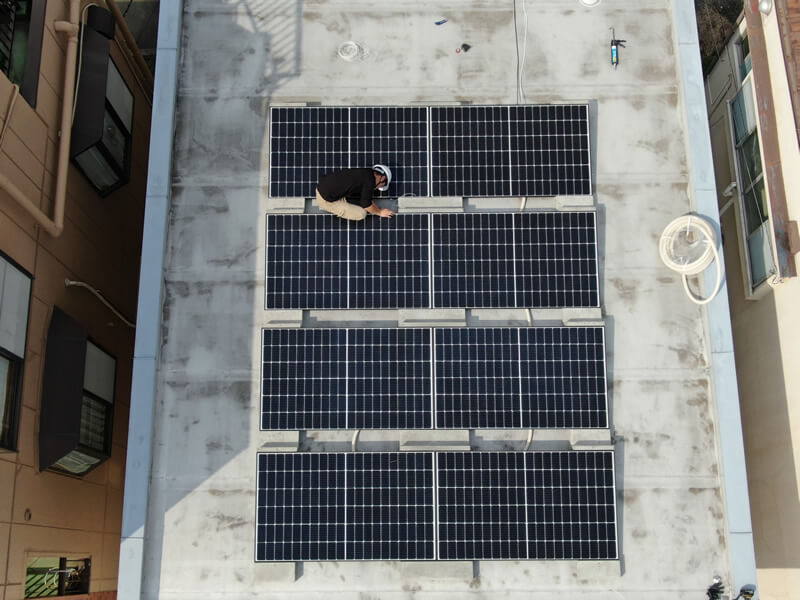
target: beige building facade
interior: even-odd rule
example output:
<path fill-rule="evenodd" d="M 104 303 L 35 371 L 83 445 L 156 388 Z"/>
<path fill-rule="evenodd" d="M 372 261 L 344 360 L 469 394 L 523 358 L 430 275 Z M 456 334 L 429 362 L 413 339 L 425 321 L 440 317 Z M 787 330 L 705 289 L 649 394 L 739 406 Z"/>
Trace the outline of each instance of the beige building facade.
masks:
<path fill-rule="evenodd" d="M 755 2 L 746 2 L 741 22 L 705 82 L 720 211 L 742 417 L 760 597 L 773 600 L 795 599 L 800 583 L 800 468 L 800 312 L 800 282 L 797 277 L 798 243 L 797 224 L 800 214 L 800 153 L 798 149 L 798 86 L 794 58 L 800 46 L 794 38 L 800 10 L 795 3 L 776 0 L 769 11 L 758 12 Z"/>
<path fill-rule="evenodd" d="M 0 7 L 0 28 L 13 34 L 14 43 L 0 48 L 0 344 L 0 600 L 72 593 L 103 599 L 116 597 L 133 348 L 135 319 L 151 113 L 152 79 L 121 23 L 115 20 L 113 3 L 99 13 L 77 0 L 29 0 L 16 3 L 12 12 Z M 73 109 L 73 81 L 78 81 L 77 103 Z"/>

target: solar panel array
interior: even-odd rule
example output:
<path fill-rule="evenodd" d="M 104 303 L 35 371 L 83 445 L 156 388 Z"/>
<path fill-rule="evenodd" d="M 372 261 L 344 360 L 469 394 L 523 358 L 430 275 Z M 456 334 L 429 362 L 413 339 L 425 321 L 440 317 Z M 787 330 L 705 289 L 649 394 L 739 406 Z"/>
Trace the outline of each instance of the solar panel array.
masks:
<path fill-rule="evenodd" d="M 591 212 L 538 212 L 534 213 L 469 213 L 433 214 L 432 228 L 433 286 L 433 302 L 435 307 L 449 308 L 564 307 L 598 307 L 599 301 L 595 214 Z"/>
<path fill-rule="evenodd" d="M 312 197 L 319 175 L 344 168 L 368 167 L 376 163 L 389 165 L 394 175 L 390 190 L 378 195 L 405 196 L 451 196 L 474 197 L 583 195 L 591 193 L 591 175 L 588 105 L 496 105 L 492 106 L 378 107 L 271 107 L 270 112 L 270 197 Z"/>
<path fill-rule="evenodd" d="M 603 329 L 599 327 L 541 327 L 533 328 L 475 328 L 281 329 L 263 329 L 261 428 L 265 430 L 459 428 L 474 429 L 535 427 L 540 428 L 604 428 L 608 426 Z"/>
<path fill-rule="evenodd" d="M 388 165 L 394 174 L 391 189 L 377 196 L 427 196 L 429 192 L 428 181 L 428 112 L 426 107 L 387 107 L 270 107 L 270 182 L 269 193 L 271 197 L 313 197 L 319 177 L 326 173 L 346 168 L 369 167 L 376 163 Z"/>
<path fill-rule="evenodd" d="M 595 214 L 591 212 L 539 212 L 535 213 L 460 213 L 396 215 L 393 219 L 370 219 L 354 223 L 328 215 L 268 215 L 266 241 L 266 309 L 474 308 L 522 308 L 599 307 L 599 294 Z"/>
<path fill-rule="evenodd" d="M 533 559 L 572 560 L 604 560 L 617 558 L 614 458 L 612 451 L 573 451 L 565 452 L 473 452 L 297 453 L 261 453 L 257 455 L 256 561 L 397 560 L 525 560 Z"/>
<path fill-rule="evenodd" d="M 267 309 L 346 309 L 350 308 L 383 309 L 425 307 L 430 306 L 429 287 L 429 214 L 398 215 L 391 219 L 369 219 L 358 222 L 347 221 L 328 215 L 309 215 L 269 214 L 266 223 L 266 293 L 265 304 Z"/>

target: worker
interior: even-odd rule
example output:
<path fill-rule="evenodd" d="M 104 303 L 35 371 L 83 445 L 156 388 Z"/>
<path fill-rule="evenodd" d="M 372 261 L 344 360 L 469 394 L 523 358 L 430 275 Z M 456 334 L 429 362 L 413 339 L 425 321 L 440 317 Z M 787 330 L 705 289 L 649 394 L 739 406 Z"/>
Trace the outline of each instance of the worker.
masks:
<path fill-rule="evenodd" d="M 388 189 L 392 177 L 391 170 L 386 166 L 377 164 L 370 168 L 352 168 L 325 174 L 320 177 L 316 190 L 317 205 L 324 210 L 340 217 L 351 220 L 363 220 L 368 213 L 387 218 L 391 217 L 395 214 L 389 208 L 381 208 L 374 203 L 373 194 L 375 190 L 384 191 Z"/>

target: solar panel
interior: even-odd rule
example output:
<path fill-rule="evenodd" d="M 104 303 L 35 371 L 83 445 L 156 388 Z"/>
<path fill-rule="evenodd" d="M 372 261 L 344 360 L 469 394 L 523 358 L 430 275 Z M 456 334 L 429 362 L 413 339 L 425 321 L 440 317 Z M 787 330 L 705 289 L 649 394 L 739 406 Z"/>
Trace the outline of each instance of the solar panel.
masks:
<path fill-rule="evenodd" d="M 537 327 L 533 328 L 464 328 L 438 329 L 434 330 L 436 421 L 436 428 L 486 429 L 491 428 L 604 428 L 608 426 L 603 327 Z"/>
<path fill-rule="evenodd" d="M 432 214 L 433 302 L 436 308 L 494 308 L 517 307 L 552 308 L 599 306 L 595 220 L 592 212 L 539 212 L 535 213 L 466 213 Z"/>
<path fill-rule="evenodd" d="M 393 560 L 430 560 L 435 558 L 434 529 L 434 474 L 432 453 L 261 453 L 257 455 L 256 561 Z"/>
<path fill-rule="evenodd" d="M 355 167 L 382 164 L 389 166 L 392 172 L 392 182 L 387 192 L 377 192 L 378 197 L 428 196 L 428 120 L 427 107 L 351 107 L 350 112 L 350 156 L 351 166 Z"/>
<path fill-rule="evenodd" d="M 346 467 L 344 454 L 276 453 L 259 453 L 257 458 L 256 561 L 342 560 L 346 559 L 344 540 L 346 524 Z"/>
<path fill-rule="evenodd" d="M 518 329 L 521 406 L 521 426 L 528 428 L 567 428 L 572 429 L 608 427 L 607 387 L 606 382 L 604 329 L 600 327 L 536 327 Z"/>
<path fill-rule="evenodd" d="M 424 429 L 432 427 L 432 402 L 430 368 L 431 360 L 431 329 L 394 328 L 390 329 L 352 329 L 347 332 L 347 354 L 348 358 L 347 395 L 348 400 L 347 423 L 349 428 L 366 429 Z"/>
<path fill-rule="evenodd" d="M 464 106 L 430 107 L 432 196 L 545 196 L 591 194 L 591 172 L 587 105 L 527 105 L 523 106 Z"/>
<path fill-rule="evenodd" d="M 370 218 L 357 222 L 349 222 L 330 215 L 277 215 L 269 214 L 266 223 L 266 273 L 265 308 L 270 309 L 380 309 L 429 307 L 430 301 L 428 264 L 429 258 L 429 216 L 425 214 L 398 215 L 391 219 Z"/>
<path fill-rule="evenodd" d="M 519 343 L 517 330 L 508 328 L 455 328 L 435 330 L 435 362 L 436 428 L 518 428 L 521 424 L 519 373 Z"/>
<path fill-rule="evenodd" d="M 477 452 L 469 453 L 443 452 L 437 454 L 438 556 L 439 560 L 543 560 L 600 560 L 617 558 L 615 489 L 613 455 L 612 451 L 562 452 Z"/>
<path fill-rule="evenodd" d="M 348 473 L 346 543 L 345 555 L 348 560 L 431 560 L 435 558 L 434 528 L 434 478 L 432 453 L 395 452 L 391 453 L 355 453 L 347 455 Z"/>
<path fill-rule="evenodd" d="M 349 167 L 351 158 L 349 144 L 349 107 L 270 107 L 270 183 L 269 192 L 271 197 L 313 197 L 319 176 L 328 172 Z M 372 166 L 364 164 L 355 166 Z"/>
<path fill-rule="evenodd" d="M 270 180 L 269 193 L 271 197 L 313 197 L 319 177 L 323 174 L 345 168 L 370 167 L 376 163 L 389 165 L 394 176 L 388 192 L 380 192 L 378 196 L 428 196 L 428 107 L 271 107 L 270 112 Z"/>
<path fill-rule="evenodd" d="M 515 215 L 515 280 L 517 306 L 526 307 L 599 307 L 599 291 L 595 212 L 543 212 L 538 213 L 520 213 Z"/>
<path fill-rule="evenodd" d="M 430 368 L 430 329 L 287 329 L 263 329 L 261 430 L 364 429 L 423 429 L 432 427 L 432 402 Z"/>

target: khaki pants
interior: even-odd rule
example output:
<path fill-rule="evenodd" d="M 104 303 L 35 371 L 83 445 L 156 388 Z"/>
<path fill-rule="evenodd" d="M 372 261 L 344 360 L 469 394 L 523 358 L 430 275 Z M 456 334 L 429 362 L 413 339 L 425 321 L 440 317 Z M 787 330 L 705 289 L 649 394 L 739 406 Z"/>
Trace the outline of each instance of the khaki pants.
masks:
<path fill-rule="evenodd" d="M 316 194 L 317 205 L 322 209 L 339 217 L 350 220 L 361 220 L 365 219 L 367 212 L 364 208 L 348 202 L 344 197 L 334 202 L 329 202 L 325 200 L 317 189 Z"/>

